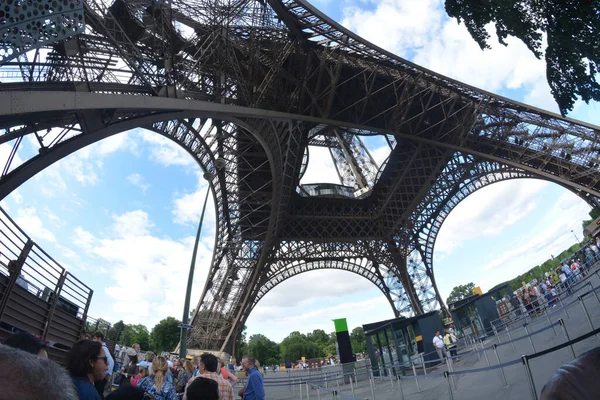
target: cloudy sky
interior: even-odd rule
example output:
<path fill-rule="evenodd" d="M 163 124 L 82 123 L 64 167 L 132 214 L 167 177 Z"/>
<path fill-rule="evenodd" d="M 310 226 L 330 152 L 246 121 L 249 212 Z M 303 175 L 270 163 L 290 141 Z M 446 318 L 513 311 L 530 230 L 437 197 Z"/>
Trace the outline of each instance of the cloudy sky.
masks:
<path fill-rule="evenodd" d="M 196 228 L 206 188 L 199 168 L 191 157 L 166 139 L 152 133 L 137 130 L 124 133 L 88 147 L 51 166 L 27 182 L 0 204 L 29 235 L 63 265 L 95 291 L 89 314 L 112 322 L 143 323 L 149 328 L 167 316 L 181 317 L 186 282 Z M 486 290 L 529 269 L 574 243 L 573 231 L 581 238 L 580 220 L 587 218 L 588 206 L 580 199 L 557 185 L 537 180 L 516 180 L 492 185 L 470 196 L 451 213 L 442 228 L 436 244 L 434 266 L 439 287 L 445 299 L 454 286 L 472 281 Z M 556 112 L 545 78 L 545 63 L 534 58 L 520 41 L 508 39 L 508 48 L 493 43 L 493 49 L 482 52 L 472 40 L 464 27 L 446 17 L 441 0 L 332 1 L 322 0 L 313 4 L 347 27 L 380 46 L 435 71 L 478 87 Z M 292 330 L 307 332 L 317 328 L 333 332 L 333 318 L 347 317 L 350 328 L 394 316 L 387 301 L 371 283 L 351 273 L 336 271 L 316 271 L 301 275 L 282 283 L 263 298 L 248 321 L 248 334 L 262 333 L 279 342 Z M 193 304 L 199 297 L 209 268 L 215 229 L 214 205 L 209 204 L 204 226 L 193 290 Z M 303 182 L 338 181 L 331 161 L 322 149 L 311 149 L 311 163 Z M 600 105 L 578 103 L 570 116 L 599 125 Z M 37 147 L 25 139 L 18 156 L 27 159 Z M 369 142 L 369 147 L 380 156 L 377 142 Z M 0 163 L 7 157 L 6 148 L 0 148 Z"/>

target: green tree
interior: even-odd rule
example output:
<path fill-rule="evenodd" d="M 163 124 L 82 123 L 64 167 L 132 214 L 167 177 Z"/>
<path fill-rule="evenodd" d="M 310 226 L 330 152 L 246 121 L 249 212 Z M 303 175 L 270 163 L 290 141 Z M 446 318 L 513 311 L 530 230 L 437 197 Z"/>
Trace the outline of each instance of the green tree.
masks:
<path fill-rule="evenodd" d="M 253 355 L 261 364 L 266 365 L 273 365 L 279 363 L 279 345 L 266 337 L 265 335 L 259 334 L 251 335 L 248 342 L 248 350 L 249 354 Z"/>
<path fill-rule="evenodd" d="M 490 48 L 488 42 L 490 36 L 485 27 L 492 22 L 495 26 L 498 41 L 505 46 L 507 37 L 513 36 L 521 40 L 538 59 L 545 55 L 547 80 L 550 86 L 552 94 L 563 115 L 572 110 L 574 103 L 578 96 L 587 102 L 591 100 L 600 101 L 600 86 L 597 80 L 600 69 L 600 51 L 598 51 L 598 39 L 600 35 L 600 1 L 533 0 L 507 1 L 456 0 L 445 0 L 446 13 L 460 22 L 464 22 L 470 34 L 482 49 Z M 547 47 L 542 49 L 546 41 Z"/>
<path fill-rule="evenodd" d="M 152 350 L 158 354 L 164 351 L 173 351 L 180 340 L 181 329 L 177 326 L 182 322 L 173 317 L 167 317 L 155 325 L 152 330 L 150 336 L 150 346 Z"/>
<path fill-rule="evenodd" d="M 362 327 L 357 327 L 352 330 L 350 334 L 350 338 L 352 349 L 354 353 L 361 353 L 367 351 L 366 346 L 366 341 L 364 331 Z"/>
<path fill-rule="evenodd" d="M 248 349 L 248 345 L 246 339 L 246 332 L 247 328 L 245 324 L 244 326 L 240 333 L 236 336 L 235 352 L 234 356 L 236 360 L 241 361 L 241 360 L 243 356 L 248 354 L 249 353 Z"/>
<path fill-rule="evenodd" d="M 288 355 L 291 357 L 292 362 L 295 362 L 303 357 L 310 358 L 320 357 L 320 350 L 317 344 L 308 340 L 307 336 L 297 331 L 293 331 L 285 338 L 284 338 L 280 345 L 280 354 L 282 358 Z"/>
<path fill-rule="evenodd" d="M 111 327 L 108 332 L 107 337 L 110 340 L 114 342 L 119 342 L 120 338 L 121 335 L 125 327 L 125 325 L 122 320 L 120 320 Z"/>
<path fill-rule="evenodd" d="M 449 304 L 465 298 L 472 295 L 472 291 L 475 287 L 475 284 L 471 282 L 465 285 L 460 285 L 453 288 L 449 296 L 446 301 L 446 304 Z"/>

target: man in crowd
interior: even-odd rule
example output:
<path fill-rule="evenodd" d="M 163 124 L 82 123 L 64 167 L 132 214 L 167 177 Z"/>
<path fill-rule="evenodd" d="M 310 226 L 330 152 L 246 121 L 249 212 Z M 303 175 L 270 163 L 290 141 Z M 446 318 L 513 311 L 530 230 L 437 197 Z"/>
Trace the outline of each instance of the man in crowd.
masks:
<path fill-rule="evenodd" d="M 254 357 L 250 356 L 243 356 L 241 363 L 242 368 L 248 373 L 248 377 L 247 381 L 246 386 L 243 393 L 243 400 L 264 400 L 265 398 L 263 377 L 256 367 L 256 361 Z"/>
<path fill-rule="evenodd" d="M 19 349 L 46 359 L 48 358 L 48 353 L 47 353 L 45 344 L 43 343 L 32 335 L 26 332 L 20 332 L 11 335 L 5 342 L 5 345 L 15 348 Z"/>
<path fill-rule="evenodd" d="M 440 359 L 443 364 L 444 360 L 444 343 L 442 335 L 441 335 L 439 330 L 437 330 L 433 339 L 433 344 L 435 349 L 438 354 L 438 358 Z"/>
<path fill-rule="evenodd" d="M 0 365 L 6 366 L 0 369 L 0 379 L 1 385 L 0 398 L 5 399 L 36 400 L 77 400 L 77 396 L 70 377 L 65 370 L 55 362 L 21 350 L 0 344 Z"/>
<path fill-rule="evenodd" d="M 209 353 L 205 353 L 200 356 L 199 367 L 199 371 L 201 378 L 197 376 L 193 377 L 188 381 L 187 386 L 189 388 L 194 380 L 204 378 L 212 379 L 218 383 L 219 400 L 234 400 L 233 390 L 231 384 L 224 378 L 218 374 L 219 363 L 217 357 Z M 183 398 L 183 399 L 187 400 L 187 388 Z"/>
<path fill-rule="evenodd" d="M 139 344 L 135 343 L 132 347 L 135 351 L 137 353 L 137 357 L 138 363 L 142 361 L 143 361 L 143 354 L 141 353 L 141 349 Z"/>
<path fill-rule="evenodd" d="M 105 373 L 105 377 L 103 380 L 95 382 L 95 386 L 101 398 L 104 399 L 104 392 L 106 385 L 109 381 L 113 371 L 114 365 L 114 361 L 105 343 L 105 338 L 103 332 L 98 331 L 93 334 L 92 340 L 101 343 L 107 358 L 107 369 Z"/>

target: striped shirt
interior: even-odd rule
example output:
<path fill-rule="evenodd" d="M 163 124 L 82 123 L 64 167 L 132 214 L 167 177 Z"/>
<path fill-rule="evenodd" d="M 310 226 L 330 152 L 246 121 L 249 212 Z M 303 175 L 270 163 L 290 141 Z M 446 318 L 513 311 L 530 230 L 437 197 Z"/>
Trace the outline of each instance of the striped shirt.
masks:
<path fill-rule="evenodd" d="M 195 379 L 199 377 L 206 378 L 214 380 L 218 383 L 219 396 L 219 400 L 234 400 L 233 390 L 231 384 L 225 379 L 219 375 L 215 372 L 206 371 L 200 375 L 191 378 L 186 386 L 186 393 L 188 388 Z M 185 393 L 182 400 L 188 400 Z"/>

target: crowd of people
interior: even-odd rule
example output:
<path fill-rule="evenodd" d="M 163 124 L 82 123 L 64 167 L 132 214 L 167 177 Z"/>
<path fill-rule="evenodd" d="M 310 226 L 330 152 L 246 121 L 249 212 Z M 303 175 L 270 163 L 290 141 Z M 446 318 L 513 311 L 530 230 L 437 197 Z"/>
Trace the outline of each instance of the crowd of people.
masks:
<path fill-rule="evenodd" d="M 571 286 L 580 280 L 587 276 L 589 270 L 596 262 L 600 261 L 600 237 L 596 241 L 592 241 L 571 257 L 560 262 L 558 266 L 553 270 L 545 273 L 540 278 L 526 284 L 517 290 L 511 304 L 517 315 L 527 312 L 532 315 L 540 311 L 542 304 L 547 304 L 550 308 L 555 306 L 561 293 L 571 294 Z"/>
<path fill-rule="evenodd" d="M 76 342 L 67 354 L 66 369 L 49 359 L 44 343 L 25 331 L 11 335 L 0 348 L 0 358 L 14 366 L 0 374 L 2 385 L 0 399 L 97 400 L 119 400 L 123 399 L 140 400 L 235 400 L 233 386 L 237 380 L 235 374 L 227 369 L 214 354 L 205 353 L 190 360 L 185 359 L 171 361 L 165 357 L 148 352 L 141 354 L 138 344 L 126 350 L 126 361 L 122 368 L 115 368 L 115 358 L 108 349 L 101 332 L 94 333 L 91 339 L 84 339 Z M 246 384 L 235 394 L 245 400 L 264 400 L 264 380 L 257 361 L 251 356 L 245 356 L 241 361 L 241 367 L 247 374 Z M 107 390 L 112 382 L 117 387 L 115 391 Z M 23 378 L 31 375 L 30 379 Z M 7 380 L 10 384 L 4 385 Z"/>

